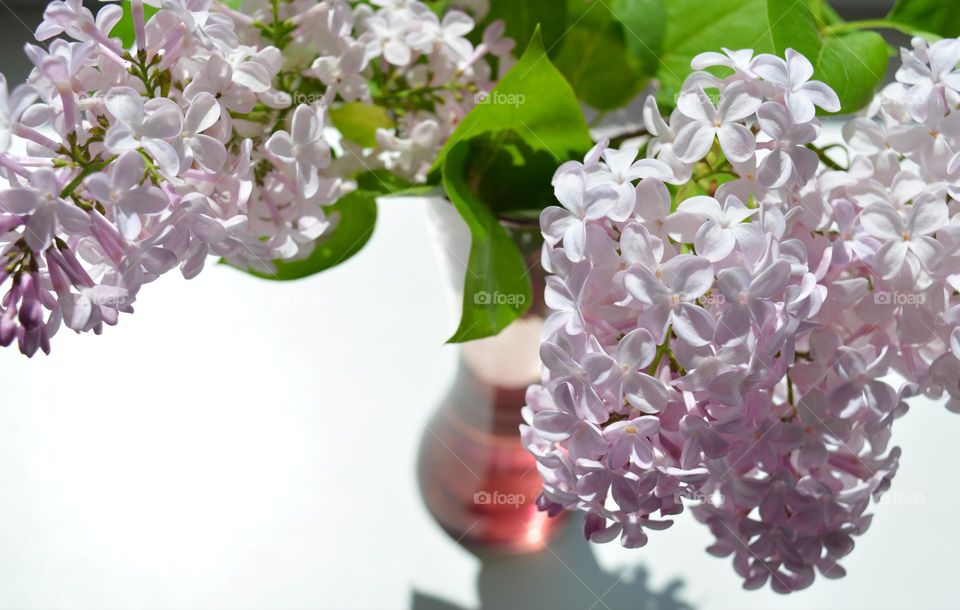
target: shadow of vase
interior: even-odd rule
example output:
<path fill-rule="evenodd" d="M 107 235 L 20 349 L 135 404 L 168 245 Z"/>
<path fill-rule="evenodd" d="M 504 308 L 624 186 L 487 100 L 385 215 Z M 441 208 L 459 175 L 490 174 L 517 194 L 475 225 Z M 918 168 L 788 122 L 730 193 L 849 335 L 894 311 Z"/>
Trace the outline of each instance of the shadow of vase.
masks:
<path fill-rule="evenodd" d="M 604 570 L 597 561 L 590 543 L 584 539 L 579 527 L 581 520 L 579 516 L 569 519 L 559 536 L 539 552 L 521 555 L 476 554 L 482 562 L 477 582 L 477 596 L 482 610 L 532 608 L 579 608 L 589 610 L 693 610 L 693 606 L 682 599 L 683 581 L 675 579 L 659 590 L 651 590 L 648 572 L 642 564 L 614 571 Z M 410 607 L 414 610 L 466 610 L 456 604 L 424 592 L 413 590 Z"/>

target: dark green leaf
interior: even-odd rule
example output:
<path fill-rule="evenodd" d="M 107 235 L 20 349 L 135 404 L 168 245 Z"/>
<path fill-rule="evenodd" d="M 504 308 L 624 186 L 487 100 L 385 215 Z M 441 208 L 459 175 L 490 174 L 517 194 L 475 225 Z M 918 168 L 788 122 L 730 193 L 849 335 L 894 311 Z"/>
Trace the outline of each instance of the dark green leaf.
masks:
<path fill-rule="evenodd" d="M 499 217 L 520 220 L 538 219 L 543 208 L 556 204 L 550 183 L 560 161 L 545 151 L 534 151 L 516 132 L 503 131 L 493 136 L 485 135 L 468 141 L 469 153 L 464 177 L 470 189 Z"/>
<path fill-rule="evenodd" d="M 887 18 L 890 21 L 922 31 L 936 34 L 942 37 L 954 38 L 960 36 L 960 3 L 955 0 L 897 0 Z"/>
<path fill-rule="evenodd" d="M 495 335 L 526 312 L 532 301 L 532 290 L 525 260 L 514 241 L 501 225 L 493 211 L 468 185 L 469 166 L 471 154 L 469 143 L 461 142 L 453 147 L 444 159 L 443 182 L 448 196 L 471 231 L 471 248 L 465 280 L 462 317 L 458 328 L 448 342 L 463 342 Z"/>
<path fill-rule="evenodd" d="M 530 40 L 538 26 L 542 30 L 543 42 L 552 53 L 554 47 L 563 36 L 568 26 L 567 8 L 564 0 L 490 0 L 490 12 L 484 22 L 483 26 L 502 18 L 506 27 L 506 36 L 520 42 Z M 521 52 L 517 47 L 516 52 Z"/>
<path fill-rule="evenodd" d="M 376 129 L 389 129 L 394 127 L 394 123 L 385 107 L 359 102 L 353 102 L 329 109 L 330 117 L 333 124 L 342 134 L 348 140 L 364 147 L 371 147 L 376 146 Z"/>
<path fill-rule="evenodd" d="M 355 191 L 331 206 L 324 208 L 328 216 L 335 224 L 328 234 L 322 238 L 311 255 L 302 260 L 292 261 L 274 261 L 277 268 L 276 274 L 266 274 L 255 271 L 247 270 L 250 274 L 264 279 L 286 281 L 302 279 L 339 265 L 360 251 L 369 240 L 374 231 L 377 215 L 377 207 L 374 195 L 361 191 Z"/>
<path fill-rule="evenodd" d="M 635 55 L 626 43 L 628 39 L 636 43 L 633 33 L 629 33 L 612 9 L 601 3 L 582 4 L 582 0 L 571 0 L 571 20 L 574 24 L 566 33 L 553 62 L 572 86 L 579 99 L 588 105 L 600 110 L 611 110 L 624 106 L 638 94 L 654 71 L 649 64 L 643 65 L 641 57 Z M 662 30 L 662 23 L 657 29 Z"/>
<path fill-rule="evenodd" d="M 623 26 L 624 39 L 628 49 L 639 62 L 641 73 L 647 76 L 654 76 L 659 66 L 659 58 L 664 39 L 667 19 L 667 0 L 610 0 L 608 6 L 613 15 Z"/>

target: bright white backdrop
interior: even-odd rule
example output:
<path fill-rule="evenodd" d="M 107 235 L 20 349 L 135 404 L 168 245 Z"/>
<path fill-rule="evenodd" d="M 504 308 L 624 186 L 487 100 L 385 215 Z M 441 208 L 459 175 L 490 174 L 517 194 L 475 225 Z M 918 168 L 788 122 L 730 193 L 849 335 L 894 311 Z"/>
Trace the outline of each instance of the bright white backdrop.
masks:
<path fill-rule="evenodd" d="M 960 418 L 933 404 L 919 403 L 894 429 L 905 454 L 893 490 L 845 565 L 850 575 L 841 581 L 818 580 L 812 589 L 790 596 L 742 591 L 729 563 L 706 555 L 709 533 L 685 514 L 671 531 L 653 534 L 647 548 L 629 553 L 613 545 L 588 547 L 574 530 L 536 557 L 480 559 L 459 548 L 433 524 L 418 498 L 415 476 L 416 447 L 426 419 L 445 392 L 454 370 L 457 350 L 442 343 L 456 324 L 449 314 L 446 284 L 423 199 L 381 202 L 381 221 L 369 246 L 352 261 L 321 276 L 295 284 L 271 284 L 219 266 L 188 283 L 172 274 L 142 291 L 137 313 L 99 337 L 60 333 L 51 356 L 27 360 L 11 349 L 0 351 L 0 608 L 469 608 L 628 608 L 940 609 L 960 607 L 960 524 L 957 519 Z"/>

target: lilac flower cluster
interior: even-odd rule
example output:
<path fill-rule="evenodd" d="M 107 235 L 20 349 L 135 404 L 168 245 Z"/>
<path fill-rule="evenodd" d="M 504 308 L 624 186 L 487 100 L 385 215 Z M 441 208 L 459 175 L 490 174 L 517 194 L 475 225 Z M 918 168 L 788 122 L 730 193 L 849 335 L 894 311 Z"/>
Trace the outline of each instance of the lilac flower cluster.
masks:
<path fill-rule="evenodd" d="M 822 130 L 815 108 L 835 113 L 841 106 L 833 90 L 814 79 L 811 62 L 790 49 L 783 58 L 743 50 L 698 55 L 669 120 L 662 117 L 652 98 L 644 107 L 646 159 L 633 147 L 611 148 L 601 141 L 582 162 L 562 165 L 553 180 L 560 207 L 547 209 L 541 216 L 549 307 L 542 346 L 543 381 L 529 389 L 521 433 L 545 480 L 540 508 L 585 510 L 585 537 L 600 543 L 619 537 L 624 547 L 643 547 L 649 531 L 667 528 L 686 503 L 717 539 L 708 552 L 731 557 L 745 587 L 790 592 L 811 585 L 817 572 L 831 579 L 845 575 L 838 562 L 870 524 L 869 504 L 887 489 L 898 467 L 899 449 L 889 447 L 893 421 L 907 411 L 906 399 L 921 392 L 935 398 L 947 391 L 953 411 L 960 405 L 960 300 L 958 296 L 960 221 L 953 199 L 960 189 L 960 40 L 944 40 L 929 46 L 919 39 L 903 55 L 903 67 L 866 113 L 845 125 L 844 134 L 855 154 L 845 169 L 813 144 Z M 725 79 L 701 69 L 725 67 Z"/>
<path fill-rule="evenodd" d="M 96 16 L 78 0 L 56 0 L 48 6 L 35 37 L 49 46 L 26 45 L 26 53 L 35 66 L 27 83 L 10 90 L 0 74 L 0 175 L 9 185 L 0 190 L 0 284 L 8 285 L 0 302 L 0 345 L 16 343 L 24 354 L 50 350 L 50 338 L 63 325 L 77 332 L 100 331 L 131 308 L 142 285 L 177 267 L 187 279 L 198 274 L 211 254 L 266 274 L 274 272 L 273 260 L 307 257 L 337 218 L 328 218 L 323 209 L 358 187 L 351 178 L 364 171 L 387 169 L 411 180 L 421 180 L 441 145 L 474 102 L 474 93 L 492 88 L 489 54 L 507 58 L 513 42 L 502 38 L 503 23 L 491 25 L 477 48 L 465 39 L 475 23 L 465 12 L 450 9 L 442 20 L 419 1 L 384 0 L 354 6 L 342 0 L 249 3 L 242 13 L 214 0 L 163 0 L 147 20 L 144 0 L 131 1 L 136 43 L 129 50 L 111 33 L 123 14 L 119 5 L 105 4 Z M 331 109 L 354 101 L 381 102 L 401 118 L 395 129 L 380 129 L 375 147 L 363 148 L 348 142 L 330 120 Z"/>

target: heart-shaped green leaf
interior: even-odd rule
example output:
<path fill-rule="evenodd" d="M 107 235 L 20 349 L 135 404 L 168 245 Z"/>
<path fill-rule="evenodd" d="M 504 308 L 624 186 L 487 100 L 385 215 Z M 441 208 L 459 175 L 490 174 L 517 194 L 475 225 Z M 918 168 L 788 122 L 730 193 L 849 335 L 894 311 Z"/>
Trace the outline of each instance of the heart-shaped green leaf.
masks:
<path fill-rule="evenodd" d="M 439 154 L 431 172 L 439 170 L 450 150 L 459 143 L 474 138 L 506 131 L 515 132 L 533 151 L 546 151 L 561 162 L 582 154 L 592 145 L 587 124 L 572 88 L 547 57 L 542 38 L 537 30 L 521 58 L 501 80 L 498 84 L 461 122 Z"/>

